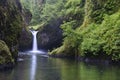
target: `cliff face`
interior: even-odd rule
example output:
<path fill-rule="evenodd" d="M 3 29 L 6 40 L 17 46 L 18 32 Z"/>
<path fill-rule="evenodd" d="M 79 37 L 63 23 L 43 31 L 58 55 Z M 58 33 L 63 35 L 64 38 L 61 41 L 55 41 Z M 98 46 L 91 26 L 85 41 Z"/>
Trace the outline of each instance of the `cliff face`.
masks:
<path fill-rule="evenodd" d="M 0 40 L 0 64 L 3 64 L 14 63 L 14 59 L 13 59 L 10 51 L 8 47 L 4 41 Z"/>
<path fill-rule="evenodd" d="M 53 22 L 51 23 L 53 24 L 49 24 L 45 26 L 41 29 L 40 28 L 37 36 L 38 38 L 38 45 L 39 49 L 43 49 L 50 50 L 54 48 L 59 47 L 62 43 L 63 36 L 62 33 L 62 29 L 60 27 L 61 23 L 62 25 L 62 20 L 58 20 L 60 19 L 57 20 Z"/>
<path fill-rule="evenodd" d="M 25 28 L 23 28 L 20 35 L 19 42 L 19 50 L 21 51 L 25 51 L 33 49 L 32 48 L 32 35 L 30 31 Z"/>
<path fill-rule="evenodd" d="M 17 47 L 18 49 L 18 41 L 20 34 L 21 28 L 22 30 L 23 23 L 22 12 L 22 8 L 20 3 L 19 0 L 0 0 L 0 39 L 4 41 L 5 41 L 5 42 L 9 49 L 11 53 L 11 56 L 10 57 L 16 60 L 18 52 Z M 1 57 L 1 53 L 0 51 L 0 55 Z M 7 54 L 6 52 L 5 56 Z M 3 43 L 2 45 L 4 45 Z M 4 54 L 3 52 L 2 54 Z"/>
<path fill-rule="evenodd" d="M 24 28 L 23 26 L 21 33 L 20 31 L 19 45 L 19 50 L 22 51 L 31 50 L 32 48 L 32 35 L 29 30 L 27 26 L 29 25 L 32 18 L 32 16 L 31 12 L 27 9 L 23 9 L 24 25 Z"/>

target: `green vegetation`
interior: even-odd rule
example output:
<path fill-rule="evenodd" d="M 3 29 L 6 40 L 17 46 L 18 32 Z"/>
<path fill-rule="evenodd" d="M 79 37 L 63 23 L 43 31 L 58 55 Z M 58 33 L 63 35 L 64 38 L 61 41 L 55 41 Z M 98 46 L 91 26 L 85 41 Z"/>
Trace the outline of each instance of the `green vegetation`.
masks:
<path fill-rule="evenodd" d="M 77 25 L 75 24 L 81 22 L 79 19 L 77 22 L 72 20 L 72 19 L 68 19 L 70 20 L 61 25 L 62 30 L 63 28 L 64 34 L 65 36 L 64 41 L 62 46 L 56 49 L 49 53 L 52 55 L 74 56 L 72 57 L 80 56 L 87 57 L 98 58 L 114 60 L 120 60 L 120 26 L 119 28 L 120 22 L 120 18 L 119 9 L 120 5 L 119 4 L 120 2 L 115 0 L 115 1 L 108 0 L 104 1 L 96 1 L 92 2 L 91 0 L 86 0 L 85 4 L 83 3 L 81 4 L 84 4 L 84 8 L 83 8 L 85 13 L 84 18 L 83 25 L 79 24 L 80 27 L 74 29 L 74 27 Z M 75 2 L 71 0 L 68 0 L 67 5 L 69 1 Z M 74 16 L 74 13 L 71 13 L 72 16 Z M 95 2 L 98 3 L 96 6 Z M 68 10 L 72 8 L 71 6 Z M 72 17 L 70 16 L 68 15 L 68 17 Z M 82 11 L 78 12 L 81 13 Z M 73 6 L 76 7 L 76 5 Z M 73 12 L 75 12 L 74 10 Z M 74 19 L 76 18 L 72 18 Z M 102 10 L 104 11 L 101 11 Z"/>
<path fill-rule="evenodd" d="M 33 28 L 36 29 L 43 27 L 49 24 L 50 25 L 54 24 L 55 23 L 59 20 L 62 20 L 62 24 L 60 24 L 61 28 L 63 31 L 64 38 L 63 41 L 63 45 L 60 47 L 50 52 L 51 55 L 66 56 L 70 56 L 77 57 L 81 56 L 85 57 L 100 58 L 114 60 L 118 61 L 119 59 L 120 61 L 120 26 L 119 28 L 120 22 L 120 10 L 119 12 L 120 6 L 120 1 L 118 0 L 47 0 L 43 1 L 35 0 L 33 3 L 33 0 L 29 0 L 28 4 L 24 2 L 28 0 L 21 0 L 23 4 L 25 7 L 26 8 L 30 9 L 33 14 L 33 19 L 31 23 Z M 43 3 L 41 4 L 36 4 L 38 3 Z M 35 2 L 38 1 L 37 3 Z M 27 5 L 30 4 L 29 6 Z"/>
<path fill-rule="evenodd" d="M 22 7 L 25 9 L 31 10 L 30 11 L 32 14 L 32 19 L 30 24 L 33 26 L 38 25 L 41 21 L 40 14 L 41 16 L 42 7 L 43 5 L 41 4 L 45 2 L 42 0 L 20 0 L 22 4 Z"/>
<path fill-rule="evenodd" d="M 81 32 L 82 37 L 83 35 L 83 39 L 79 46 L 79 50 L 78 48 L 80 54 L 84 56 L 84 55 L 87 56 L 93 56 L 105 58 L 109 58 L 113 60 L 119 60 L 120 58 L 120 52 L 119 54 L 120 48 L 119 42 L 120 40 L 120 35 L 119 30 L 120 32 L 120 26 L 119 28 L 120 20 L 119 22 L 120 17 L 118 16 L 120 16 L 119 12 L 110 16 L 106 15 L 104 18 L 104 22 L 103 20 L 102 24 L 99 25 L 94 23 L 89 25 L 87 28 L 82 31 Z"/>
<path fill-rule="evenodd" d="M 100 0 L 95 0 L 97 1 L 94 0 L 93 5 L 94 5 L 91 16 L 93 21 L 96 23 L 101 23 L 104 18 L 103 19 L 104 15 L 105 14 L 106 14 L 110 15 L 114 13 L 119 10 L 120 4 L 119 5 L 120 1 L 118 0 L 113 0 L 115 1 L 111 0 L 104 0 L 106 1 Z M 97 4 L 96 5 L 96 3 L 97 3 Z"/>

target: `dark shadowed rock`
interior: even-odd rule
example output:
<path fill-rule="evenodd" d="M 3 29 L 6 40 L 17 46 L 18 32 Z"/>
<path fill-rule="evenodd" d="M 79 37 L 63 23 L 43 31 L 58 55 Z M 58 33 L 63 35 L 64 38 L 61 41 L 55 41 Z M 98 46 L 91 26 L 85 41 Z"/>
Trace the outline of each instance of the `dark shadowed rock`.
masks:
<path fill-rule="evenodd" d="M 32 48 L 32 34 L 30 32 L 23 28 L 21 34 L 20 33 L 21 36 L 19 40 L 19 50 L 22 51 L 31 50 Z"/>
<path fill-rule="evenodd" d="M 23 23 L 22 11 L 22 7 L 19 1 L 20 0 L 0 0 L 0 40 L 3 40 L 5 42 L 8 47 L 10 51 L 9 56 L 7 59 L 10 60 L 9 57 L 10 59 L 12 55 L 12 57 L 14 60 L 14 62 L 17 58 L 18 50 L 18 40 L 20 36 L 20 33 L 22 29 Z M 7 52 L 5 50 L 0 49 L 1 50 L 2 50 L 2 53 L 7 54 Z M 7 55 L 5 55 L 3 56 L 7 57 Z M 2 55 L 3 54 L 0 54 L 1 57 Z"/>
<path fill-rule="evenodd" d="M 28 28 L 27 27 L 29 24 L 32 18 L 32 16 L 31 12 L 27 9 L 23 9 L 23 14 L 24 24 L 24 28 L 23 26 L 22 30 L 20 34 L 19 43 L 19 50 L 22 51 L 30 50 L 32 46 L 32 34 L 30 33 Z"/>
<path fill-rule="evenodd" d="M 13 59 L 10 51 L 8 47 L 4 41 L 0 40 L 0 66 L 1 64 L 0 69 L 3 68 L 9 64 L 14 64 L 14 59 Z"/>
<path fill-rule="evenodd" d="M 61 45 L 63 37 L 62 34 L 62 30 L 60 29 L 60 25 L 62 22 L 63 21 L 59 19 L 53 22 L 50 22 L 52 23 L 45 26 L 41 29 L 39 31 L 37 36 L 38 38 L 38 45 L 39 49 L 49 49 L 50 50 L 57 47 Z"/>

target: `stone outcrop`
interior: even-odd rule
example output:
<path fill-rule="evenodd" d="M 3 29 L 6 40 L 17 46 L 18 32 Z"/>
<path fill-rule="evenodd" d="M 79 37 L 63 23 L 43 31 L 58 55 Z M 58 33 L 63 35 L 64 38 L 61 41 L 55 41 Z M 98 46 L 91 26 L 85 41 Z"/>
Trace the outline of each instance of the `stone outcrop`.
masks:
<path fill-rule="evenodd" d="M 4 41 L 0 40 L 0 65 L 7 64 L 3 66 L 6 66 L 8 64 L 14 64 L 14 59 L 13 59 L 10 51 L 8 47 Z M 0 66 L 0 68 L 1 68 L 1 67 Z"/>
<path fill-rule="evenodd" d="M 32 18 L 32 16 L 31 12 L 27 9 L 23 9 L 23 13 L 24 25 L 21 32 L 20 31 L 19 45 L 19 50 L 22 51 L 30 50 L 32 46 L 32 35 L 29 30 L 27 26 L 28 26 Z"/>
<path fill-rule="evenodd" d="M 38 38 L 38 45 L 39 49 L 45 49 L 50 50 L 55 48 L 61 45 L 62 43 L 63 35 L 62 34 L 62 30 L 60 29 L 60 25 L 62 22 L 62 20 L 58 20 L 54 22 L 52 22 L 52 23 L 47 25 L 42 28 L 40 28 L 37 36 Z"/>
<path fill-rule="evenodd" d="M 23 28 L 20 35 L 19 44 L 19 50 L 21 51 L 25 51 L 33 49 L 32 48 L 32 35 L 29 30 L 27 30 L 24 28 Z"/>
<path fill-rule="evenodd" d="M 4 49 L 0 48 L 0 51 L 2 51 L 0 54 L 1 57 L 4 53 L 4 55 L 3 59 L 4 57 L 3 61 L 4 60 L 3 62 L 1 58 L 0 60 L 1 64 L 5 62 L 5 64 L 8 59 L 8 62 L 12 62 L 14 60 L 15 61 L 17 60 L 18 48 L 18 40 L 20 36 L 20 33 L 22 29 L 24 23 L 23 20 L 22 7 L 19 0 L 0 0 L 0 40 L 2 40 L 4 41 L 1 41 L 1 45 L 4 46 L 4 44 L 8 46 L 8 49 L 5 45 L 6 49 L 7 50 L 4 50 L 5 48 Z M 9 52 L 8 50 L 9 47 Z M 13 60 L 11 60 L 12 58 Z"/>

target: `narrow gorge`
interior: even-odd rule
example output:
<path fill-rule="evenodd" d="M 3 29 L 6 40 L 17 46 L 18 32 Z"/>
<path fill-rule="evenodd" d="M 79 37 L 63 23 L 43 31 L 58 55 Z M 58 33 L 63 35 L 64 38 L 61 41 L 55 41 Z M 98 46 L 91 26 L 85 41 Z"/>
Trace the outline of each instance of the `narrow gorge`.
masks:
<path fill-rule="evenodd" d="M 120 0 L 0 0 L 0 80 L 76 80 L 116 80 L 120 80 L 120 71 L 119 67 L 120 61 Z"/>

